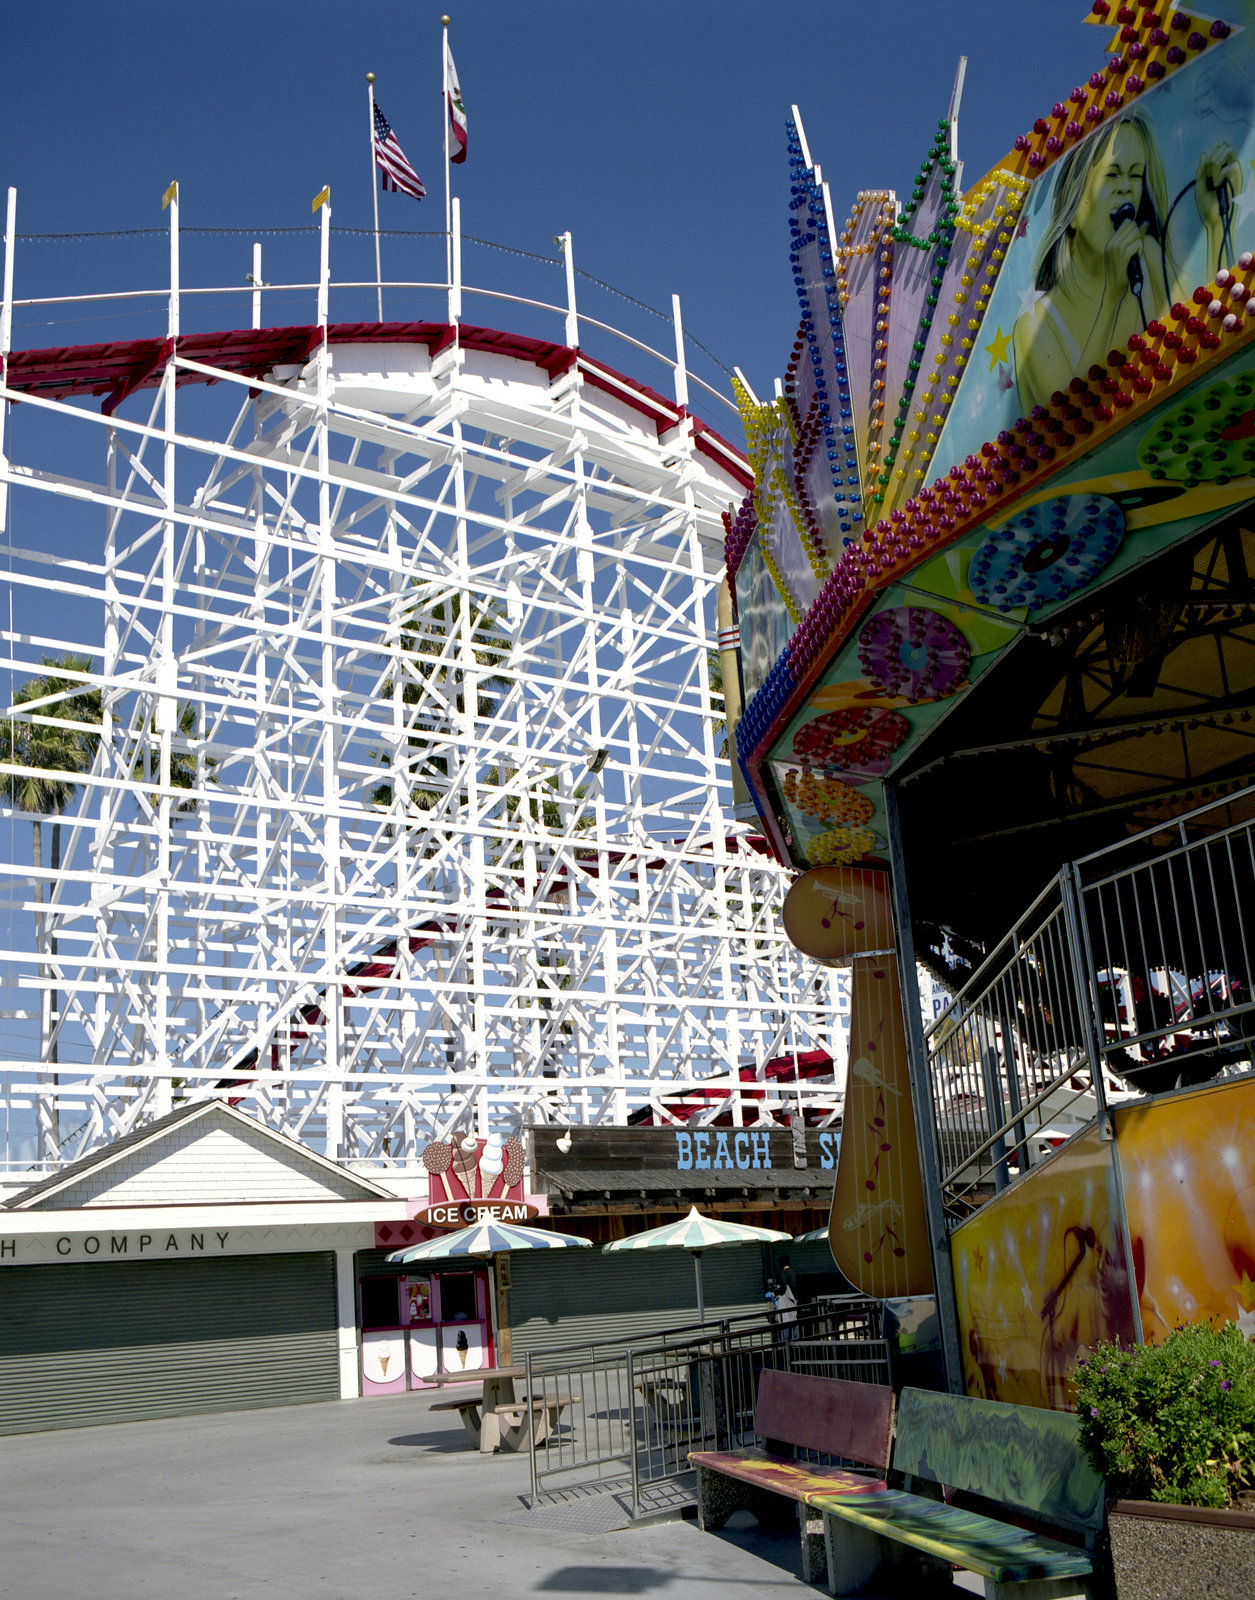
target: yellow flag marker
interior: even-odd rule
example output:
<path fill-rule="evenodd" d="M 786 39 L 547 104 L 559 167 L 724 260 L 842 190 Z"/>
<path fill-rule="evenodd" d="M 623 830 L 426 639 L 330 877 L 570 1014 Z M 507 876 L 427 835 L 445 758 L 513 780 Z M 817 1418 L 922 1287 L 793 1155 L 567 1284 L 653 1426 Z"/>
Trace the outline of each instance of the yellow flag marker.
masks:
<path fill-rule="evenodd" d="M 329 203 L 330 194 L 329 185 L 327 185 L 315 196 L 312 205 L 312 210 L 315 214 L 323 204 Z"/>
<path fill-rule="evenodd" d="M 170 203 L 178 199 L 178 181 L 173 180 L 163 195 L 162 200 L 162 210 L 167 209 Z"/>

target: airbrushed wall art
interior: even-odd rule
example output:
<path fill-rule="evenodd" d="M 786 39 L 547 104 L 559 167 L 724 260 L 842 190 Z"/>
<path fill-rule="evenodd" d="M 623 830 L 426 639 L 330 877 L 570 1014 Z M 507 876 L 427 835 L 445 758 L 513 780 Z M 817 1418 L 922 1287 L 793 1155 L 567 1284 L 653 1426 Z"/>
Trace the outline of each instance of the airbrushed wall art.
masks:
<path fill-rule="evenodd" d="M 865 1294 L 879 1299 L 932 1293 L 933 1281 L 896 961 L 890 953 L 882 958 L 861 957 L 855 961 L 851 981 L 851 1016 L 849 1058 L 840 1149 L 829 1224 L 829 1247 L 839 1269 Z"/>
<path fill-rule="evenodd" d="M 1255 1083 L 1249 1076 L 1115 1110 L 1115 1140 L 1104 1142 L 1092 1128 L 957 1228 L 951 1240 L 967 1393 L 1064 1410 L 1073 1403 L 1070 1372 L 1098 1339 L 1157 1342 L 1178 1323 L 1234 1321 L 1249 1336 L 1255 1336 Z M 1124 1196 L 1128 1251 L 1119 1206 L 1120 1188 Z"/>
<path fill-rule="evenodd" d="M 766 402 L 738 388 L 757 481 L 729 530 L 730 570 L 752 549 L 737 582 L 747 702 L 737 733 L 738 758 L 775 853 L 793 865 L 884 863 L 887 839 L 882 790 L 933 727 L 1025 629 L 1251 497 L 1255 461 L 1255 323 L 1247 314 L 1255 279 L 1255 101 L 1250 0 L 1232 0 L 1223 19 L 1165 7 L 1092 7 L 1096 40 L 1108 46 L 1087 80 L 1061 90 L 988 173 L 967 183 L 959 150 L 961 70 L 908 193 L 872 186 L 835 198 L 812 158 L 796 108 L 788 127 L 790 263 L 799 299 L 799 325 L 779 396 Z"/>
<path fill-rule="evenodd" d="M 1075 1403 L 1070 1375 L 1078 1357 L 1103 1340 L 1135 1341 L 1135 1324 L 1111 1146 L 1092 1128 L 1003 1195 L 991 1200 L 952 1234 L 951 1244 L 966 1393 L 988 1399 L 1068 1411 Z"/>
<path fill-rule="evenodd" d="M 1244 1079 L 1121 1110 L 1116 1115 L 1117 1139 L 1128 1219 L 1133 1271 L 1144 1338 L 1156 1341 L 1179 1322 L 1235 1320 L 1248 1336 L 1255 1336 L 1255 1081 Z"/>

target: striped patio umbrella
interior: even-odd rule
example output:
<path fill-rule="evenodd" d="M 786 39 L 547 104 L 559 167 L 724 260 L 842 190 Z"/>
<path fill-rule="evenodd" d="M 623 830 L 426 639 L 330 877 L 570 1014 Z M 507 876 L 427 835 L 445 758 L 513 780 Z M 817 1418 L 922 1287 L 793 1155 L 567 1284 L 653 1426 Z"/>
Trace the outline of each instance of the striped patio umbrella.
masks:
<path fill-rule="evenodd" d="M 527 1227 L 517 1227 L 490 1220 L 483 1220 L 465 1228 L 391 1253 L 386 1257 L 386 1261 L 405 1264 L 465 1256 L 488 1256 L 513 1251 L 558 1249 L 572 1247 L 592 1248 L 588 1238 Z"/>
<path fill-rule="evenodd" d="M 793 1243 L 800 1244 L 827 1241 L 829 1237 L 829 1228 L 827 1224 L 823 1226 L 794 1237 Z"/>
<path fill-rule="evenodd" d="M 792 1236 L 787 1232 L 705 1217 L 693 1206 L 685 1217 L 673 1223 L 614 1241 L 604 1247 L 607 1252 L 618 1251 L 669 1248 L 689 1249 L 693 1254 L 694 1260 L 699 1322 L 705 1322 L 701 1257 L 706 1248 L 749 1242 L 772 1242 L 789 1240 Z"/>

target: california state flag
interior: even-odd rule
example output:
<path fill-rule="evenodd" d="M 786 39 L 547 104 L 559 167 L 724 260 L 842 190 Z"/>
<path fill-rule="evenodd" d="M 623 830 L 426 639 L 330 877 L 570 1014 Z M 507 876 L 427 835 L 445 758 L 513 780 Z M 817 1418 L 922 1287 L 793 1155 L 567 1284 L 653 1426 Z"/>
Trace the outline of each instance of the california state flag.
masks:
<path fill-rule="evenodd" d="M 465 161 L 467 152 L 467 120 L 456 70 L 449 46 L 446 32 L 444 42 L 445 91 L 448 113 L 447 141 L 450 162 L 456 164 Z"/>

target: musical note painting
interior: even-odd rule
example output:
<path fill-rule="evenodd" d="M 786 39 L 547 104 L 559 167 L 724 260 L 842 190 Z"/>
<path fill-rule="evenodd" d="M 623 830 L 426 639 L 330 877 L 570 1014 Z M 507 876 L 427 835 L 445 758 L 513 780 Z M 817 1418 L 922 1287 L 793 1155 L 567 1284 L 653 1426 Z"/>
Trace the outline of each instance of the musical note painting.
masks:
<path fill-rule="evenodd" d="M 896 960 L 892 952 L 855 959 L 852 970 L 850 1047 L 843 1130 L 829 1229 L 830 1249 L 840 1270 L 864 1293 L 879 1298 L 932 1293 L 932 1276 Z"/>

